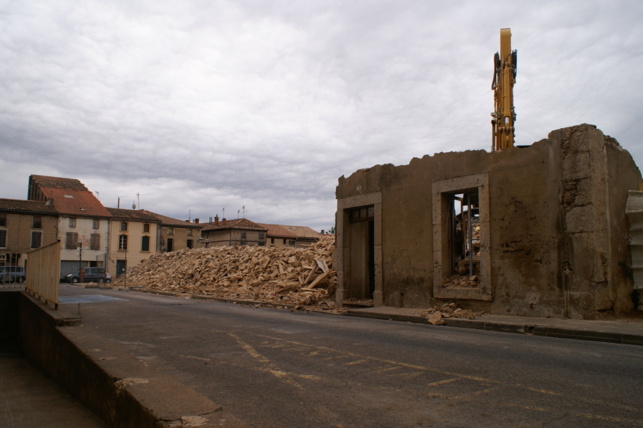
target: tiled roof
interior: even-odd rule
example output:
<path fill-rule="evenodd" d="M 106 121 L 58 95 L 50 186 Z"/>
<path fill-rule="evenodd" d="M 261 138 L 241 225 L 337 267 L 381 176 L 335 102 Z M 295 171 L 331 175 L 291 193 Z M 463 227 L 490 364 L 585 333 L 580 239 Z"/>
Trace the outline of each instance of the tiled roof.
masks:
<path fill-rule="evenodd" d="M 38 201 L 7 199 L 0 199 L 0 211 L 7 211 L 35 214 L 54 215 L 58 214 L 52 205 L 45 202 Z"/>
<path fill-rule="evenodd" d="M 300 238 L 320 238 L 324 235 L 314 230 L 309 227 L 301 226 L 290 226 L 284 225 L 283 227 Z"/>
<path fill-rule="evenodd" d="M 145 210 L 141 210 L 139 211 L 144 212 L 154 217 L 161 222 L 162 226 L 180 227 L 184 227 L 197 229 L 202 227 L 202 225 L 181 220 L 159 214 Z"/>
<path fill-rule="evenodd" d="M 220 220 L 218 226 L 214 223 L 206 223 L 202 226 L 204 231 L 211 230 L 226 230 L 230 229 L 245 230 L 253 230 L 266 231 L 266 228 L 245 218 L 240 218 L 242 219 L 226 220 L 227 219 Z"/>
<path fill-rule="evenodd" d="M 151 213 L 147 211 L 141 210 L 136 210 L 113 208 L 108 208 L 106 209 L 110 212 L 114 219 L 118 219 L 134 221 L 149 222 L 160 223 L 160 220 Z"/>
<path fill-rule="evenodd" d="M 259 225 L 267 230 L 267 236 L 270 237 L 289 238 L 294 239 L 298 237 L 291 232 L 280 225 L 257 223 Z"/>
<path fill-rule="evenodd" d="M 63 189 L 79 191 L 90 191 L 77 179 L 45 176 L 35 175 L 30 175 L 30 181 L 33 180 L 34 184 L 42 188 L 48 188 Z"/>
<path fill-rule="evenodd" d="M 51 188 L 39 187 L 46 199 L 52 199 L 55 209 L 59 214 L 70 215 L 96 217 L 111 217 L 110 213 L 90 191 L 86 190 L 81 190 L 83 191 L 61 188 Z"/>

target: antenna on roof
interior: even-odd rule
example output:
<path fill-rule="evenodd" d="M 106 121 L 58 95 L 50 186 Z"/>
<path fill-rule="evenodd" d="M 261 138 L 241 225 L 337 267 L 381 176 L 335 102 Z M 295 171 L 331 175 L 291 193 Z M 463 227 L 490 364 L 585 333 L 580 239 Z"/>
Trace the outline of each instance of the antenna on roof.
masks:
<path fill-rule="evenodd" d="M 137 199 L 138 205 L 140 208 L 140 195 L 137 191 Z"/>
<path fill-rule="evenodd" d="M 189 213 L 188 220 L 191 221 L 191 209 L 189 209 Z"/>
<path fill-rule="evenodd" d="M 242 217 L 245 218 L 246 218 L 246 211 L 245 206 L 246 205 L 242 206 L 242 213 L 243 213 Z"/>
<path fill-rule="evenodd" d="M 222 211 L 223 211 L 222 218 L 225 218 L 225 208 L 223 208 Z"/>

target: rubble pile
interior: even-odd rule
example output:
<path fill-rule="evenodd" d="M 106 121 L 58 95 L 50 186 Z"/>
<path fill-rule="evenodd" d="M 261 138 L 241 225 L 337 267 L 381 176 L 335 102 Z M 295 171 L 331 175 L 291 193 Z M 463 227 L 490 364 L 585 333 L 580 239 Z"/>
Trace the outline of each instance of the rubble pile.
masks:
<path fill-rule="evenodd" d="M 440 325 L 444 324 L 444 318 L 461 318 L 474 319 L 484 313 L 482 312 L 477 312 L 467 309 L 460 308 L 457 304 L 452 302 L 453 303 L 446 303 L 439 307 L 429 308 L 424 314 L 427 318 L 430 324 L 436 325 Z"/>
<path fill-rule="evenodd" d="M 238 246 L 216 247 L 186 250 L 157 254 L 132 269 L 125 279 L 123 275 L 112 285 L 119 286 L 139 287 L 145 290 L 195 295 L 205 295 L 220 298 L 258 301 L 264 303 L 271 303 L 300 306 L 315 305 L 332 309 L 336 305 L 329 298 L 337 288 L 337 274 L 332 268 L 332 254 L 334 247 L 334 237 L 324 237 L 312 246 L 305 248 L 278 247 Z"/>

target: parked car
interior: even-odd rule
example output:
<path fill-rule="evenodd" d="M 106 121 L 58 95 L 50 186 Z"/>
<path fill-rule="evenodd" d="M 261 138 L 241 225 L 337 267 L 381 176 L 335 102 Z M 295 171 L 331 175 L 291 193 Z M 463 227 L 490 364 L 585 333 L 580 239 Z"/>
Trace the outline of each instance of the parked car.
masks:
<path fill-rule="evenodd" d="M 17 282 L 21 283 L 25 281 L 26 275 L 24 267 L 18 266 L 2 266 L 0 269 L 0 282 L 7 283 L 13 282 Z"/>
<path fill-rule="evenodd" d="M 83 277 L 82 282 L 96 282 L 101 283 L 105 282 L 107 278 L 105 269 L 96 267 L 83 267 Z M 81 272 L 78 268 L 77 270 L 70 274 L 66 275 L 66 280 L 71 283 L 77 283 L 81 282 Z"/>

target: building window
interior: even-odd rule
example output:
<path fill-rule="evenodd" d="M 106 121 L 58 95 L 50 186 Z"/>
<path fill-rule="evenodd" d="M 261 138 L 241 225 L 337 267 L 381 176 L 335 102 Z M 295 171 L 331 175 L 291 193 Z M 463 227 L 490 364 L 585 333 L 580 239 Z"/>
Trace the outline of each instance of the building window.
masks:
<path fill-rule="evenodd" d="M 169 252 L 173 251 L 173 238 L 168 238 L 167 241 L 167 251 Z"/>
<path fill-rule="evenodd" d="M 69 228 L 75 228 L 76 226 L 76 219 L 74 218 L 69 218 Z"/>
<path fill-rule="evenodd" d="M 150 225 L 147 223 L 145 223 L 143 227 L 143 232 L 145 233 L 149 233 L 150 231 Z"/>
<path fill-rule="evenodd" d="M 149 246 L 150 240 L 149 236 L 144 236 L 142 237 L 141 246 L 141 251 L 145 252 L 149 251 Z"/>
<path fill-rule="evenodd" d="M 42 232 L 40 231 L 32 231 L 31 236 L 31 248 L 40 248 L 42 244 Z"/>
<path fill-rule="evenodd" d="M 442 298 L 491 300 L 490 268 L 491 262 L 489 240 L 489 191 L 487 174 L 479 174 L 433 183 L 433 223 L 434 227 L 433 246 L 433 259 L 435 268 L 434 281 L 434 296 Z"/>
<path fill-rule="evenodd" d="M 192 249 L 193 247 L 193 241 L 192 239 L 188 239 L 186 245 L 188 249 Z"/>
<path fill-rule="evenodd" d="M 0 230 L 0 248 L 6 248 L 7 236 L 7 231 L 5 230 Z"/>
<path fill-rule="evenodd" d="M 100 234 L 96 233 L 92 233 L 94 234 L 91 234 L 90 247 L 91 250 L 99 250 L 100 248 Z"/>
<path fill-rule="evenodd" d="M 4 213 L 0 213 L 0 227 L 6 227 L 6 214 Z"/>
<path fill-rule="evenodd" d="M 168 235 L 173 235 L 174 233 L 174 232 L 173 228 L 169 228 L 168 231 Z"/>
<path fill-rule="evenodd" d="M 66 235 L 66 239 L 65 248 L 68 249 L 75 249 L 77 248 L 78 240 L 78 234 L 74 232 L 67 232 Z"/>
<path fill-rule="evenodd" d="M 257 239 L 261 240 L 265 240 L 265 233 L 263 232 L 259 232 L 259 238 Z"/>
<path fill-rule="evenodd" d="M 187 236 L 192 236 L 193 234 L 193 233 L 192 229 L 188 229 Z"/>
<path fill-rule="evenodd" d="M 93 229 L 95 230 L 99 229 L 100 224 L 100 220 L 98 219 L 93 219 Z"/>
<path fill-rule="evenodd" d="M 32 228 L 37 229 L 41 229 L 42 227 L 42 221 L 41 216 L 35 216 L 33 217 Z"/>
<path fill-rule="evenodd" d="M 127 226 L 128 228 L 127 222 L 121 222 L 120 229 L 122 231 L 127 231 Z"/>
<path fill-rule="evenodd" d="M 118 249 L 121 250 L 127 250 L 127 235 L 119 235 L 119 244 Z"/>

